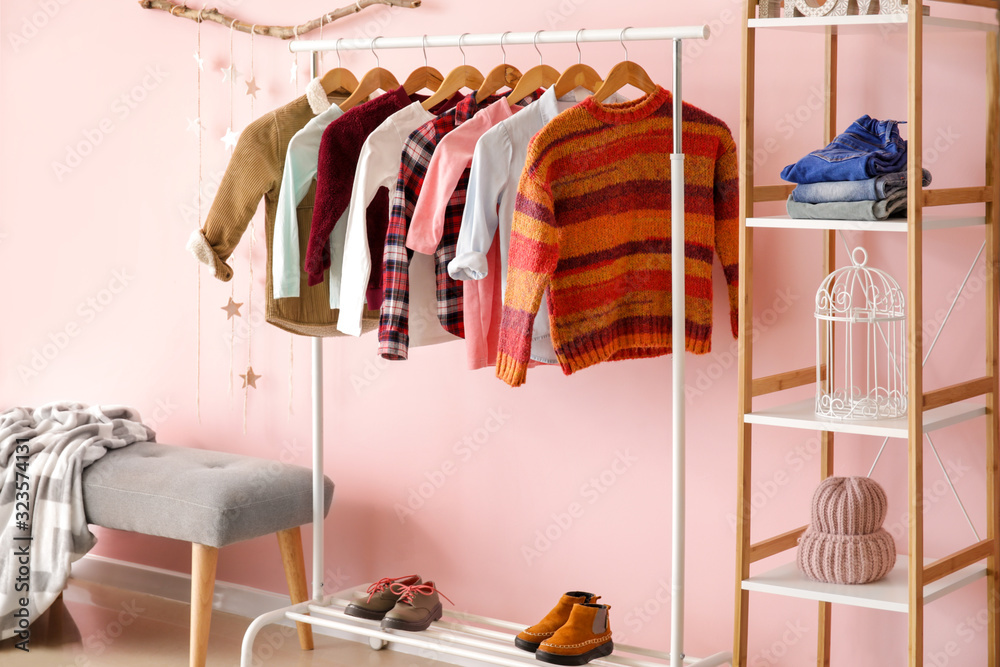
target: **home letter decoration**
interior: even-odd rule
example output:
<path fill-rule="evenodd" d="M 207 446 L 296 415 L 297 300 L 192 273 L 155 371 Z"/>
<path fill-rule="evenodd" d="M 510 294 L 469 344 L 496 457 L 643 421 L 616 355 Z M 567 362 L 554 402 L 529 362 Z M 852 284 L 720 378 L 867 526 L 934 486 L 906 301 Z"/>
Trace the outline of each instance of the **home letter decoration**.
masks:
<path fill-rule="evenodd" d="M 846 16 L 849 0 L 807 0 L 786 0 L 785 7 L 785 18 L 800 17 Z"/>
<path fill-rule="evenodd" d="M 781 0 L 760 0 L 759 5 L 758 18 L 780 18 L 781 12 Z"/>

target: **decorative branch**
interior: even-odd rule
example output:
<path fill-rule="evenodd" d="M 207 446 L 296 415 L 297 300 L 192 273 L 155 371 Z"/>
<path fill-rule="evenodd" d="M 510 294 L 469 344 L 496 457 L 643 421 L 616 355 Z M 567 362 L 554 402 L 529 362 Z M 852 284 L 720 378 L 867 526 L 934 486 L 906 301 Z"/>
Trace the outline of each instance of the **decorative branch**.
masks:
<path fill-rule="evenodd" d="M 181 17 L 197 21 L 212 21 L 245 33 L 250 33 L 252 28 L 254 33 L 258 35 L 276 37 L 282 39 L 290 39 L 296 36 L 300 37 L 318 28 L 322 25 L 327 25 L 337 20 L 357 13 L 367 7 L 375 5 L 384 5 L 407 8 L 418 8 L 423 0 L 358 0 L 353 4 L 330 12 L 320 17 L 297 26 L 279 26 L 253 25 L 223 14 L 215 8 L 196 9 L 168 0 L 139 0 L 139 5 L 146 9 L 153 9 L 165 11 L 176 17 Z"/>

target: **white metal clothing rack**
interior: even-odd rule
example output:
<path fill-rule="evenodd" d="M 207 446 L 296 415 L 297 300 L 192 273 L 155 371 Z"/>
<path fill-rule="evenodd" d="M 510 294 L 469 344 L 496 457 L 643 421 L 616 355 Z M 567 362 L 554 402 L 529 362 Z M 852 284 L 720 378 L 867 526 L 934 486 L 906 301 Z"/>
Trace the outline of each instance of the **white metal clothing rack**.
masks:
<path fill-rule="evenodd" d="M 242 646 L 241 667 L 252 667 L 254 638 L 265 625 L 288 619 L 368 637 L 373 649 L 391 642 L 497 665 L 514 667 L 538 663 L 534 656 L 513 647 L 513 635 L 524 626 L 465 613 L 446 612 L 444 621 L 435 622 L 429 630 L 419 633 L 391 633 L 342 613 L 350 590 L 324 597 L 324 517 L 322 337 L 312 339 L 313 478 L 313 600 L 273 611 L 256 618 L 247 629 Z M 290 42 L 290 51 L 312 53 L 311 76 L 317 76 L 319 51 L 458 47 L 632 41 L 673 41 L 673 107 L 674 151 L 671 155 L 672 192 L 671 257 L 684 257 L 684 158 L 682 142 L 682 46 L 685 39 L 705 40 L 710 36 L 708 25 L 698 26 L 523 32 L 304 41 Z M 684 622 L 685 533 L 685 363 L 683 342 L 678 353 L 677 342 L 685 340 L 685 317 L 676 315 L 685 313 L 685 262 L 672 261 L 672 339 L 676 348 L 672 357 L 673 381 L 673 461 L 671 649 L 669 654 L 617 644 L 613 655 L 593 661 L 593 665 L 629 665 L 633 667 L 656 667 L 668 659 L 672 667 L 688 664 L 703 667 L 731 664 L 731 654 L 722 652 L 701 660 L 686 657 L 683 652 Z M 639 657 L 625 658 L 623 652 Z M 649 662 L 648 657 L 662 662 Z"/>

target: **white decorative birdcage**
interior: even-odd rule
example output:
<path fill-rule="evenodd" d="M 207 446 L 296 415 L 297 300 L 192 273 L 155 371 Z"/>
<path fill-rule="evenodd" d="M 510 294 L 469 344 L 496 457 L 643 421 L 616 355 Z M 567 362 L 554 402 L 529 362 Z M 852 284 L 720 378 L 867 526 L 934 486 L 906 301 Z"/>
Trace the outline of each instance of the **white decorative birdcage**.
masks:
<path fill-rule="evenodd" d="M 817 388 L 815 409 L 817 416 L 849 420 L 872 420 L 896 418 L 907 414 L 905 297 L 897 282 L 887 273 L 867 266 L 867 252 L 859 246 L 851 254 L 852 265 L 838 269 L 826 277 L 816 294 L 817 358 Z"/>

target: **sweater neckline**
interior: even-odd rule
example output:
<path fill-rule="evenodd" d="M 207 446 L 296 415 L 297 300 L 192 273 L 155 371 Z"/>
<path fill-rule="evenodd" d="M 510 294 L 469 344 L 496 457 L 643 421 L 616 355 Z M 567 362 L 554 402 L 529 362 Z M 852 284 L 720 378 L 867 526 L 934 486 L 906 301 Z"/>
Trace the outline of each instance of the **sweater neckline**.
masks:
<path fill-rule="evenodd" d="M 657 89 L 639 98 L 621 103 L 606 104 L 596 101 L 592 96 L 585 99 L 581 104 L 593 117 L 602 122 L 614 125 L 626 124 L 642 120 L 653 114 L 665 104 L 671 100 L 671 93 L 660 85 Z"/>

